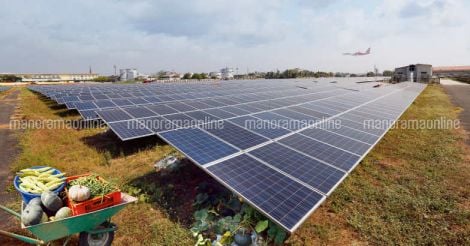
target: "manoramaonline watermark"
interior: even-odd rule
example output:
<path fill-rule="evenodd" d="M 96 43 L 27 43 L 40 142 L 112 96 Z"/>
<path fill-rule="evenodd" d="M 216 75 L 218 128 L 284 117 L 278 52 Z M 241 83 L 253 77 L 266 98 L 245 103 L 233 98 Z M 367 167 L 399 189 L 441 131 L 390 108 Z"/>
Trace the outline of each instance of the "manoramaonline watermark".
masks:
<path fill-rule="evenodd" d="M 230 123 L 252 130 L 270 130 L 282 128 L 289 129 L 299 129 L 311 127 L 326 129 L 337 129 L 341 128 L 341 120 L 337 119 L 300 120 L 284 119 L 273 120 L 251 119 L 247 119 L 243 121 L 239 121 L 235 118 L 227 121 Z M 212 129 L 224 129 L 225 120 L 216 120 L 207 117 L 201 120 L 191 119 L 179 119 L 171 120 L 160 117 L 158 118 L 147 118 L 136 120 L 130 120 L 126 121 L 126 129 L 142 129 L 146 128 L 156 130 L 170 130 L 176 128 L 198 127 L 209 130 Z M 77 130 L 89 128 L 100 129 L 106 130 L 107 128 L 105 123 L 94 121 L 68 120 L 56 120 L 48 119 L 44 120 L 11 120 L 8 127 L 13 130 L 42 129 L 47 129 L 51 130 L 58 129 L 73 129 Z"/>
<path fill-rule="evenodd" d="M 441 117 L 437 119 L 430 119 L 400 120 L 396 121 L 390 120 L 365 120 L 363 124 L 364 129 L 386 129 L 390 126 L 391 129 L 418 129 L 416 130 L 425 129 L 460 129 L 460 120 L 456 119 L 449 119 L 445 117 Z"/>
<path fill-rule="evenodd" d="M 44 120 L 11 120 L 9 123 L 9 128 L 12 130 L 47 129 L 47 130 L 64 129 L 75 129 L 77 130 L 87 128 L 97 128 L 106 129 L 106 125 L 98 122 L 92 121 L 68 120 L 57 120 L 48 119 Z"/>

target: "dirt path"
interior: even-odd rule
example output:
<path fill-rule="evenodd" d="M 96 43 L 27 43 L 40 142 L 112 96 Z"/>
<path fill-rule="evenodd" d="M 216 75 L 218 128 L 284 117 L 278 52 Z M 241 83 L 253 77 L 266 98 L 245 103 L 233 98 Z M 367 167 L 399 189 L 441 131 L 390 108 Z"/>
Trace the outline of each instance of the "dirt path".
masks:
<path fill-rule="evenodd" d="M 6 204 L 12 196 L 11 193 L 7 193 L 6 190 L 10 185 L 13 178 L 10 173 L 10 165 L 14 160 L 19 151 L 17 144 L 19 144 L 14 131 L 9 129 L 10 118 L 14 116 L 15 110 L 19 102 L 19 95 L 20 91 L 17 89 L 12 89 L 6 92 L 6 95 L 0 95 L 0 204 Z M 4 212 L 0 212 L 0 229 L 7 222 L 6 217 L 8 216 Z"/>
<path fill-rule="evenodd" d="M 470 132 L 470 84 L 467 84 L 449 80 L 441 80 L 442 85 L 450 96 L 453 103 L 460 107 L 464 110 L 460 115 L 461 124 L 467 132 Z M 468 139 L 466 143 L 470 144 L 470 139 Z"/>

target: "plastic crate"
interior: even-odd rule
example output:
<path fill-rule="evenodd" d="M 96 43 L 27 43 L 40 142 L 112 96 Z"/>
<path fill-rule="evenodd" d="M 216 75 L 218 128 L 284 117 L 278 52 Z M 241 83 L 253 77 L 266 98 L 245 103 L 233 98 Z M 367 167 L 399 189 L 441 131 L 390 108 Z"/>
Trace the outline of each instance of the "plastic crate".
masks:
<path fill-rule="evenodd" d="M 81 202 L 75 202 L 68 198 L 68 194 L 66 198 L 67 206 L 72 210 L 72 214 L 75 216 L 95 211 L 119 204 L 121 203 L 121 190 L 116 191 L 112 192 L 101 197 L 97 197 Z M 83 174 L 85 175 L 72 176 L 67 178 L 67 183 L 78 178 L 88 176 L 91 174 Z M 97 178 L 103 182 L 108 182 L 102 178 L 98 176 Z M 65 192 L 68 192 L 67 187 Z"/>

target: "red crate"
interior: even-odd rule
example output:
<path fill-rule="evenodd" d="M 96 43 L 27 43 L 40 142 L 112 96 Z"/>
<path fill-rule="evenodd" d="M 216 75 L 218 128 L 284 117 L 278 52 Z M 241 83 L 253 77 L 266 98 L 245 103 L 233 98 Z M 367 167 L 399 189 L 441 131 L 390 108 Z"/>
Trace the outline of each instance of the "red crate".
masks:
<path fill-rule="evenodd" d="M 81 202 L 75 202 L 68 198 L 68 193 L 66 197 L 67 205 L 71 210 L 74 216 L 91 212 L 122 203 L 121 202 L 121 193 L 118 189 L 117 191 L 107 194 L 102 197 L 97 197 Z M 79 175 L 75 176 L 67 177 L 67 183 L 78 178 L 91 175 L 89 174 L 85 174 L 83 175 Z M 97 178 L 104 182 L 107 181 L 98 176 Z M 68 192 L 67 187 L 65 192 Z"/>

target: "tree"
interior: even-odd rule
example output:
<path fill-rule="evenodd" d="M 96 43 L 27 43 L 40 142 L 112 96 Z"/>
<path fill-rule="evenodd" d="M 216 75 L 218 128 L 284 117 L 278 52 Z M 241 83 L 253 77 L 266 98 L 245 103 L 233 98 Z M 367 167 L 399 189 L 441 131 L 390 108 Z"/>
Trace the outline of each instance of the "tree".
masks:
<path fill-rule="evenodd" d="M 159 79 L 161 79 L 165 76 L 166 72 L 162 70 L 160 71 L 156 74 L 156 78 Z"/>
<path fill-rule="evenodd" d="M 374 77 L 375 75 L 375 73 L 373 72 L 369 72 L 365 75 L 368 77 Z"/>
<path fill-rule="evenodd" d="M 98 76 L 98 77 L 93 79 L 93 81 L 98 82 L 109 82 L 113 81 L 112 78 L 105 76 Z"/>
<path fill-rule="evenodd" d="M 388 70 L 384 70 L 383 72 L 383 76 L 388 77 L 394 76 L 393 75 L 393 71 Z"/>
<path fill-rule="evenodd" d="M 199 80 L 202 79 L 202 75 L 197 73 L 194 73 L 191 78 L 191 79 L 195 79 Z"/>
<path fill-rule="evenodd" d="M 12 74 L 7 74 L 3 75 L 0 75 L 0 81 L 3 82 L 17 82 L 22 81 L 22 78 Z"/>
<path fill-rule="evenodd" d="M 191 73 L 186 73 L 183 75 L 183 79 L 187 80 L 190 79 L 191 79 Z"/>

